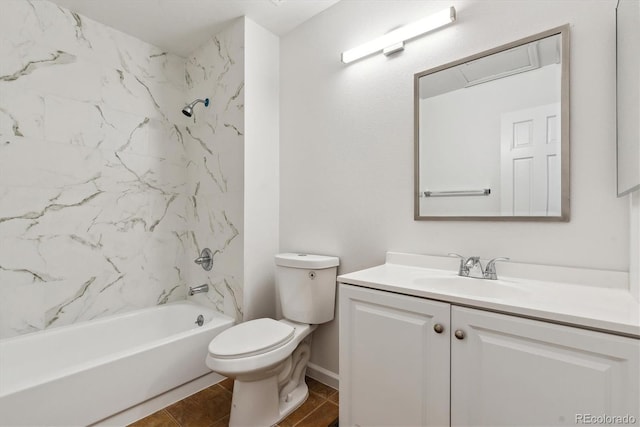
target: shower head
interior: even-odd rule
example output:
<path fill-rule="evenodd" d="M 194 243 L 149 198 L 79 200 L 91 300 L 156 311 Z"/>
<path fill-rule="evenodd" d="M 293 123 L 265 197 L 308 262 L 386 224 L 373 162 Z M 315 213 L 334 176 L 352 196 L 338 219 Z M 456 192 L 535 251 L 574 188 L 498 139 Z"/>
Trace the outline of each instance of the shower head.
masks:
<path fill-rule="evenodd" d="M 182 112 L 185 116 L 190 117 L 193 115 L 193 108 L 196 104 L 201 102 L 204 103 L 205 107 L 208 107 L 209 103 L 209 98 L 205 98 L 205 100 L 199 99 L 197 99 L 191 103 L 185 106 L 182 110 Z"/>

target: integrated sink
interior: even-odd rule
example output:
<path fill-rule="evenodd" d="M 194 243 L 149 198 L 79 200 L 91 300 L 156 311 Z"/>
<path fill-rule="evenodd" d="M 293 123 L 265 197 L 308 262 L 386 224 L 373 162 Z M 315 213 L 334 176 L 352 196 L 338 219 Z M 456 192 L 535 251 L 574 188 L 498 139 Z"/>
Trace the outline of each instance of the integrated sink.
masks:
<path fill-rule="evenodd" d="M 433 275 L 413 279 L 413 283 L 427 291 L 439 293 L 468 295 L 472 295 L 481 298 L 488 298 L 497 299 L 507 297 L 512 298 L 526 295 L 528 293 L 523 289 L 518 287 L 516 283 L 504 280 L 493 280 L 470 278 L 451 275 Z"/>

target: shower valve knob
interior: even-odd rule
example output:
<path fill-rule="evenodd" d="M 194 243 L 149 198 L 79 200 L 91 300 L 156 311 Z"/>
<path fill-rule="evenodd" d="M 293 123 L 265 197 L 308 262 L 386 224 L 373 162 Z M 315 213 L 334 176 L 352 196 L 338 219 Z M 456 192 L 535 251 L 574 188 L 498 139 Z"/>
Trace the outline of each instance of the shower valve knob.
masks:
<path fill-rule="evenodd" d="M 194 263 L 201 265 L 204 270 L 209 271 L 212 269 L 213 263 L 213 255 L 210 249 L 208 248 L 204 248 L 201 252 L 199 257 L 193 261 L 196 262 Z"/>

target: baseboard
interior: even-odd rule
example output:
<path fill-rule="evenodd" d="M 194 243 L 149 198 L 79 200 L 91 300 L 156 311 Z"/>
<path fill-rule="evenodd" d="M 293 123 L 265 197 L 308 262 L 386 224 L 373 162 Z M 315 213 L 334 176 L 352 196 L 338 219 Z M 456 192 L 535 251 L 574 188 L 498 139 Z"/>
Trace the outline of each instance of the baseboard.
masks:
<path fill-rule="evenodd" d="M 339 376 L 335 373 L 317 365 L 313 363 L 309 362 L 307 366 L 307 376 L 312 378 L 335 389 L 339 389 Z"/>
<path fill-rule="evenodd" d="M 91 425 L 92 427 L 124 426 L 130 424 L 156 412 L 191 395 L 223 380 L 225 377 L 213 372 L 207 374 L 141 403 Z"/>

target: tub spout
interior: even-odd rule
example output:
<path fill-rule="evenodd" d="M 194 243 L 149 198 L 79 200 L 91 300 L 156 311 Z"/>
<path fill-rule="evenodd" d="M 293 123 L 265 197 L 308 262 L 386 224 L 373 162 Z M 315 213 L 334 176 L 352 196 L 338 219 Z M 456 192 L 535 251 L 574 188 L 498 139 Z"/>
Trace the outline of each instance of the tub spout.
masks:
<path fill-rule="evenodd" d="M 192 296 L 199 293 L 205 293 L 209 291 L 209 286 L 208 284 L 204 284 L 199 286 L 193 287 L 189 287 L 188 296 Z"/>

